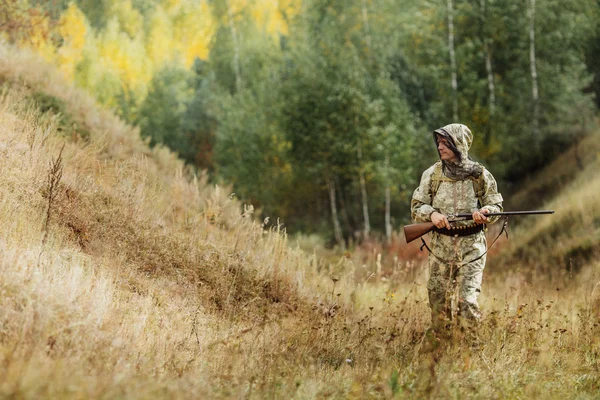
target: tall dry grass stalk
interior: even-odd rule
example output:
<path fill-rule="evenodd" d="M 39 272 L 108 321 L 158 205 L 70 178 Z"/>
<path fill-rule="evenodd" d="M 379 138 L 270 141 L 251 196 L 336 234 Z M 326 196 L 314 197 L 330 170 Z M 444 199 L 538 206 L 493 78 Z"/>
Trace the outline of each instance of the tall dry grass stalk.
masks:
<path fill-rule="evenodd" d="M 42 250 L 47 241 L 49 233 L 52 214 L 59 188 L 60 181 L 62 177 L 63 172 L 62 157 L 62 153 L 64 149 L 64 144 L 60 150 L 57 158 L 50 161 L 46 179 L 46 185 L 44 194 L 47 198 L 47 205 L 45 218 L 42 230 L 43 235 L 42 240 Z"/>
<path fill-rule="evenodd" d="M 381 256 L 378 249 L 329 255 L 309 254 L 289 242 L 279 225 L 254 220 L 250 206 L 242 212 L 227 188 L 211 187 L 204 176 L 194 176 L 166 149 L 148 149 L 135 131 L 100 109 L 82 93 L 65 85 L 51 70 L 32 63 L 32 56 L 0 46 L 0 78 L 8 84 L 0 100 L 0 398 L 400 398 L 407 397 L 556 398 L 569 397 L 594 398 L 600 388 L 600 327 L 597 261 L 582 267 L 578 274 L 545 276 L 524 264 L 498 266 L 487 272 L 481 302 L 486 316 L 474 342 L 456 328 L 448 341 L 429 340 L 425 334 L 429 321 L 426 291 L 427 272 L 419 262 Z M 75 119 L 91 133 L 87 141 L 73 138 L 66 141 L 56 133 L 56 115 L 43 117 L 28 99 L 32 87 L 62 98 Z M 61 155 L 61 175 L 55 161 L 52 202 L 49 208 L 47 172 L 52 153 Z M 49 221 L 53 216 L 43 246 L 39 239 L 39 225 Z"/>

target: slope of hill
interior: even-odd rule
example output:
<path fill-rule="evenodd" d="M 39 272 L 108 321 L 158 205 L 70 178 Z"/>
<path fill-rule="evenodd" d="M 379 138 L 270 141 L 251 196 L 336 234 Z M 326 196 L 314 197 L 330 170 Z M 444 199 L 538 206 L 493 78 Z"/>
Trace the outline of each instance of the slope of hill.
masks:
<path fill-rule="evenodd" d="M 502 263 L 518 261 L 533 265 L 551 274 L 577 271 L 598 259 L 600 252 L 600 207 L 598 203 L 598 193 L 600 193 L 600 132 L 595 132 L 567 151 L 546 168 L 523 183 L 521 188 L 507 203 L 509 208 L 516 209 L 540 208 L 557 210 L 553 217 L 531 218 L 518 226 L 515 233 L 519 240 L 510 240 L 497 262 Z"/>
<path fill-rule="evenodd" d="M 0 45 L 0 357 L 0 397 L 31 398 L 320 398 L 465 397 L 502 398 L 531 397 L 562 398 L 576 394 L 582 398 L 593 398 L 600 387 L 600 318 L 598 311 L 597 263 L 585 267 L 569 281 L 532 273 L 525 264 L 506 278 L 487 280 L 481 301 L 487 316 L 479 331 L 480 342 L 468 341 L 458 328 L 451 342 L 429 342 L 424 333 L 428 323 L 424 269 L 412 261 L 383 259 L 376 249 L 368 254 L 347 252 L 329 263 L 291 247 L 279 227 L 253 221 L 250 207 L 243 212 L 226 190 L 207 186 L 205 177 L 195 178 L 172 153 L 162 148 L 149 149 L 136 130 L 125 125 L 30 54 Z M 530 242 L 539 247 L 550 228 L 542 223 L 529 230 Z M 582 177 L 581 194 L 588 194 L 583 206 L 598 209 Z M 572 214 L 582 216 L 578 200 L 572 200 Z"/>
<path fill-rule="evenodd" d="M 226 190 L 207 186 L 205 177 L 194 178 L 173 154 L 162 148 L 149 149 L 136 131 L 96 106 L 92 99 L 64 82 L 58 74 L 31 54 L 0 45 L 0 79 L 3 91 L 0 100 L 0 162 L 2 194 L 0 224 L 2 278 L 1 333 L 3 394 L 28 397 L 68 395 L 71 387 L 77 387 L 78 397 L 117 396 L 150 397 L 154 391 L 197 391 L 210 385 L 170 379 L 194 368 L 207 369 L 207 377 L 224 371 L 218 358 L 206 362 L 201 346 L 249 327 L 266 315 L 276 315 L 279 322 L 289 314 L 300 314 L 307 304 L 299 286 L 303 273 L 287 274 L 287 268 L 306 270 L 285 247 L 285 236 L 249 219 L 250 211 L 240 216 L 239 207 Z"/>

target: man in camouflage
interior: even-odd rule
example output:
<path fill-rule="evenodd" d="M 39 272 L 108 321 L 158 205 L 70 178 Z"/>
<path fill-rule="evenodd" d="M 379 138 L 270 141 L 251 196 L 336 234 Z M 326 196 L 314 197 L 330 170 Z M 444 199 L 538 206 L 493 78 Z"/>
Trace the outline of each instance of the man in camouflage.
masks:
<path fill-rule="evenodd" d="M 432 235 L 430 246 L 428 294 L 432 315 L 432 326 L 435 331 L 447 326 L 453 315 L 453 295 L 458 284 L 458 316 L 465 320 L 478 321 L 481 315 L 477 301 L 481 288 L 483 271 L 485 264 L 486 241 L 483 224 L 495 222 L 496 218 L 487 218 L 484 214 L 502 212 L 502 195 L 498 193 L 495 178 L 481 164 L 471 160 L 468 154 L 473 138 L 471 131 L 463 124 L 451 124 L 437 130 L 432 133 L 441 159 L 423 173 L 419 186 L 414 192 L 411 203 L 411 215 L 416 222 L 433 222 L 436 228 Z M 462 221 L 450 222 L 448 216 L 460 213 L 468 213 L 473 215 L 473 221 Z"/>

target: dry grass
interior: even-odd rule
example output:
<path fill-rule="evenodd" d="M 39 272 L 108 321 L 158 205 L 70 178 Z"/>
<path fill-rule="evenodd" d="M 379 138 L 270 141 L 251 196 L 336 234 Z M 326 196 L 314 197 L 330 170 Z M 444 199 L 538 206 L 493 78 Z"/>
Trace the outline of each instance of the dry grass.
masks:
<path fill-rule="evenodd" d="M 600 257 L 600 205 L 597 200 L 600 187 L 600 131 L 586 138 L 585 165 L 579 173 L 575 173 L 568 183 L 562 185 L 556 196 L 544 196 L 545 202 L 538 202 L 541 208 L 557 210 L 553 217 L 530 217 L 514 231 L 518 239 L 505 244 L 502 256 L 498 259 L 498 263 L 512 263 L 518 260 L 546 274 L 563 275 L 567 273 L 579 272 L 582 268 Z M 550 166 L 548 171 L 544 171 L 537 179 L 544 179 L 544 175 L 561 168 L 569 170 L 567 160 L 568 153 Z M 534 186 L 529 192 L 527 187 L 517 195 L 523 198 L 536 196 L 538 186 Z"/>
<path fill-rule="evenodd" d="M 524 266 L 505 265 L 487 272 L 482 299 L 485 317 L 475 344 L 457 329 L 451 341 L 431 342 L 424 334 L 429 321 L 425 287 L 426 273 L 419 262 L 381 256 L 381 247 L 326 258 L 308 253 L 289 243 L 285 232 L 252 220 L 251 208 L 240 214 L 238 202 L 228 197 L 228 190 L 207 186 L 205 177 L 195 178 L 165 149 L 148 150 L 137 134 L 107 112 L 99 110 L 89 98 L 68 86 L 31 56 L 0 46 L 0 79 L 10 82 L 0 101 L 0 398 L 390 398 L 395 397 L 476 398 L 596 398 L 600 387 L 600 280 L 597 261 L 583 265 L 578 273 L 546 277 Z M 43 115 L 28 101 L 32 86 L 64 101 L 72 119 L 90 133 L 88 138 L 62 137 L 57 130 L 61 116 Z M 50 208 L 47 194 L 49 165 L 64 144 L 61 178 Z"/>
<path fill-rule="evenodd" d="M 574 179 L 581 178 L 585 175 L 583 171 L 589 168 L 590 165 L 596 163 L 600 160 L 600 132 L 582 138 L 569 149 L 555 159 L 552 163 L 542 170 L 530 176 L 520 184 L 520 188 L 507 200 L 506 204 L 513 209 L 526 209 L 539 207 L 550 198 L 561 192 L 566 190 L 571 184 Z"/>

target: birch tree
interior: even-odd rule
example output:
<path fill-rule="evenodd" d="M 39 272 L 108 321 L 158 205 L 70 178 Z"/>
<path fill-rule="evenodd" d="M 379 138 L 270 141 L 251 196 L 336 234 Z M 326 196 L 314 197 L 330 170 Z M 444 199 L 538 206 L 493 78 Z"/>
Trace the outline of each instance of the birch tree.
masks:
<path fill-rule="evenodd" d="M 453 122 L 458 122 L 458 95 L 457 72 L 455 53 L 454 34 L 454 9 L 453 0 L 447 0 L 447 6 L 448 38 L 448 46 L 450 62 L 452 95 L 452 114 Z"/>
<path fill-rule="evenodd" d="M 345 248 L 345 243 L 344 241 L 338 214 L 337 209 L 335 182 L 327 172 L 325 176 L 326 183 L 329 195 L 329 200 L 331 212 L 332 222 L 334 229 L 334 234 L 337 244 L 344 248 Z"/>
<path fill-rule="evenodd" d="M 240 65 L 240 47 L 238 38 L 238 34 L 235 23 L 234 18 L 234 13 L 231 2 L 230 0 L 227 0 L 227 17 L 228 25 L 230 30 L 233 43 L 234 51 L 234 56 L 232 60 L 233 67 L 235 74 L 235 78 L 236 88 L 239 92 L 242 87 L 242 81 Z"/>
<path fill-rule="evenodd" d="M 385 158 L 384 168 L 386 172 L 386 176 L 385 178 L 386 182 L 385 189 L 385 213 L 384 211 L 385 219 L 385 231 L 387 243 L 390 244 L 392 243 L 392 235 L 391 212 L 391 190 L 389 172 L 390 166 L 390 162 L 389 151 L 386 151 Z"/>
<path fill-rule="evenodd" d="M 539 104 L 538 79 L 536 61 L 535 32 L 535 18 L 536 0 L 528 0 L 528 7 L 529 31 L 529 56 L 531 77 L 533 109 L 532 122 L 532 132 L 536 142 L 539 140 Z"/>
<path fill-rule="evenodd" d="M 481 12 L 483 37 L 482 39 L 483 43 L 486 70 L 488 87 L 488 101 L 490 116 L 492 120 L 494 119 L 496 110 L 495 90 L 495 86 L 492 63 L 491 42 L 489 35 L 486 28 L 488 24 L 487 9 L 487 0 L 481 0 L 480 4 L 481 8 Z"/>
<path fill-rule="evenodd" d="M 366 182 L 363 164 L 362 143 L 358 142 L 357 151 L 359 166 L 359 179 L 361 195 L 362 205 L 363 218 L 364 222 L 364 237 L 368 238 L 370 234 L 371 228 L 369 216 L 368 197 L 366 186 Z"/>
<path fill-rule="evenodd" d="M 357 149 L 359 165 L 359 179 L 362 203 L 362 208 L 364 223 L 364 237 L 368 239 L 371 229 L 369 216 L 368 199 L 365 176 L 363 166 L 362 143 L 359 142 Z M 362 17 L 365 34 L 366 45 L 369 57 L 371 57 L 372 52 L 370 31 L 368 13 L 367 0 L 362 0 Z"/>
<path fill-rule="evenodd" d="M 371 53 L 372 49 L 371 40 L 370 25 L 369 27 L 368 9 L 367 0 L 362 0 L 362 17 L 364 26 L 366 43 L 369 53 Z"/>

